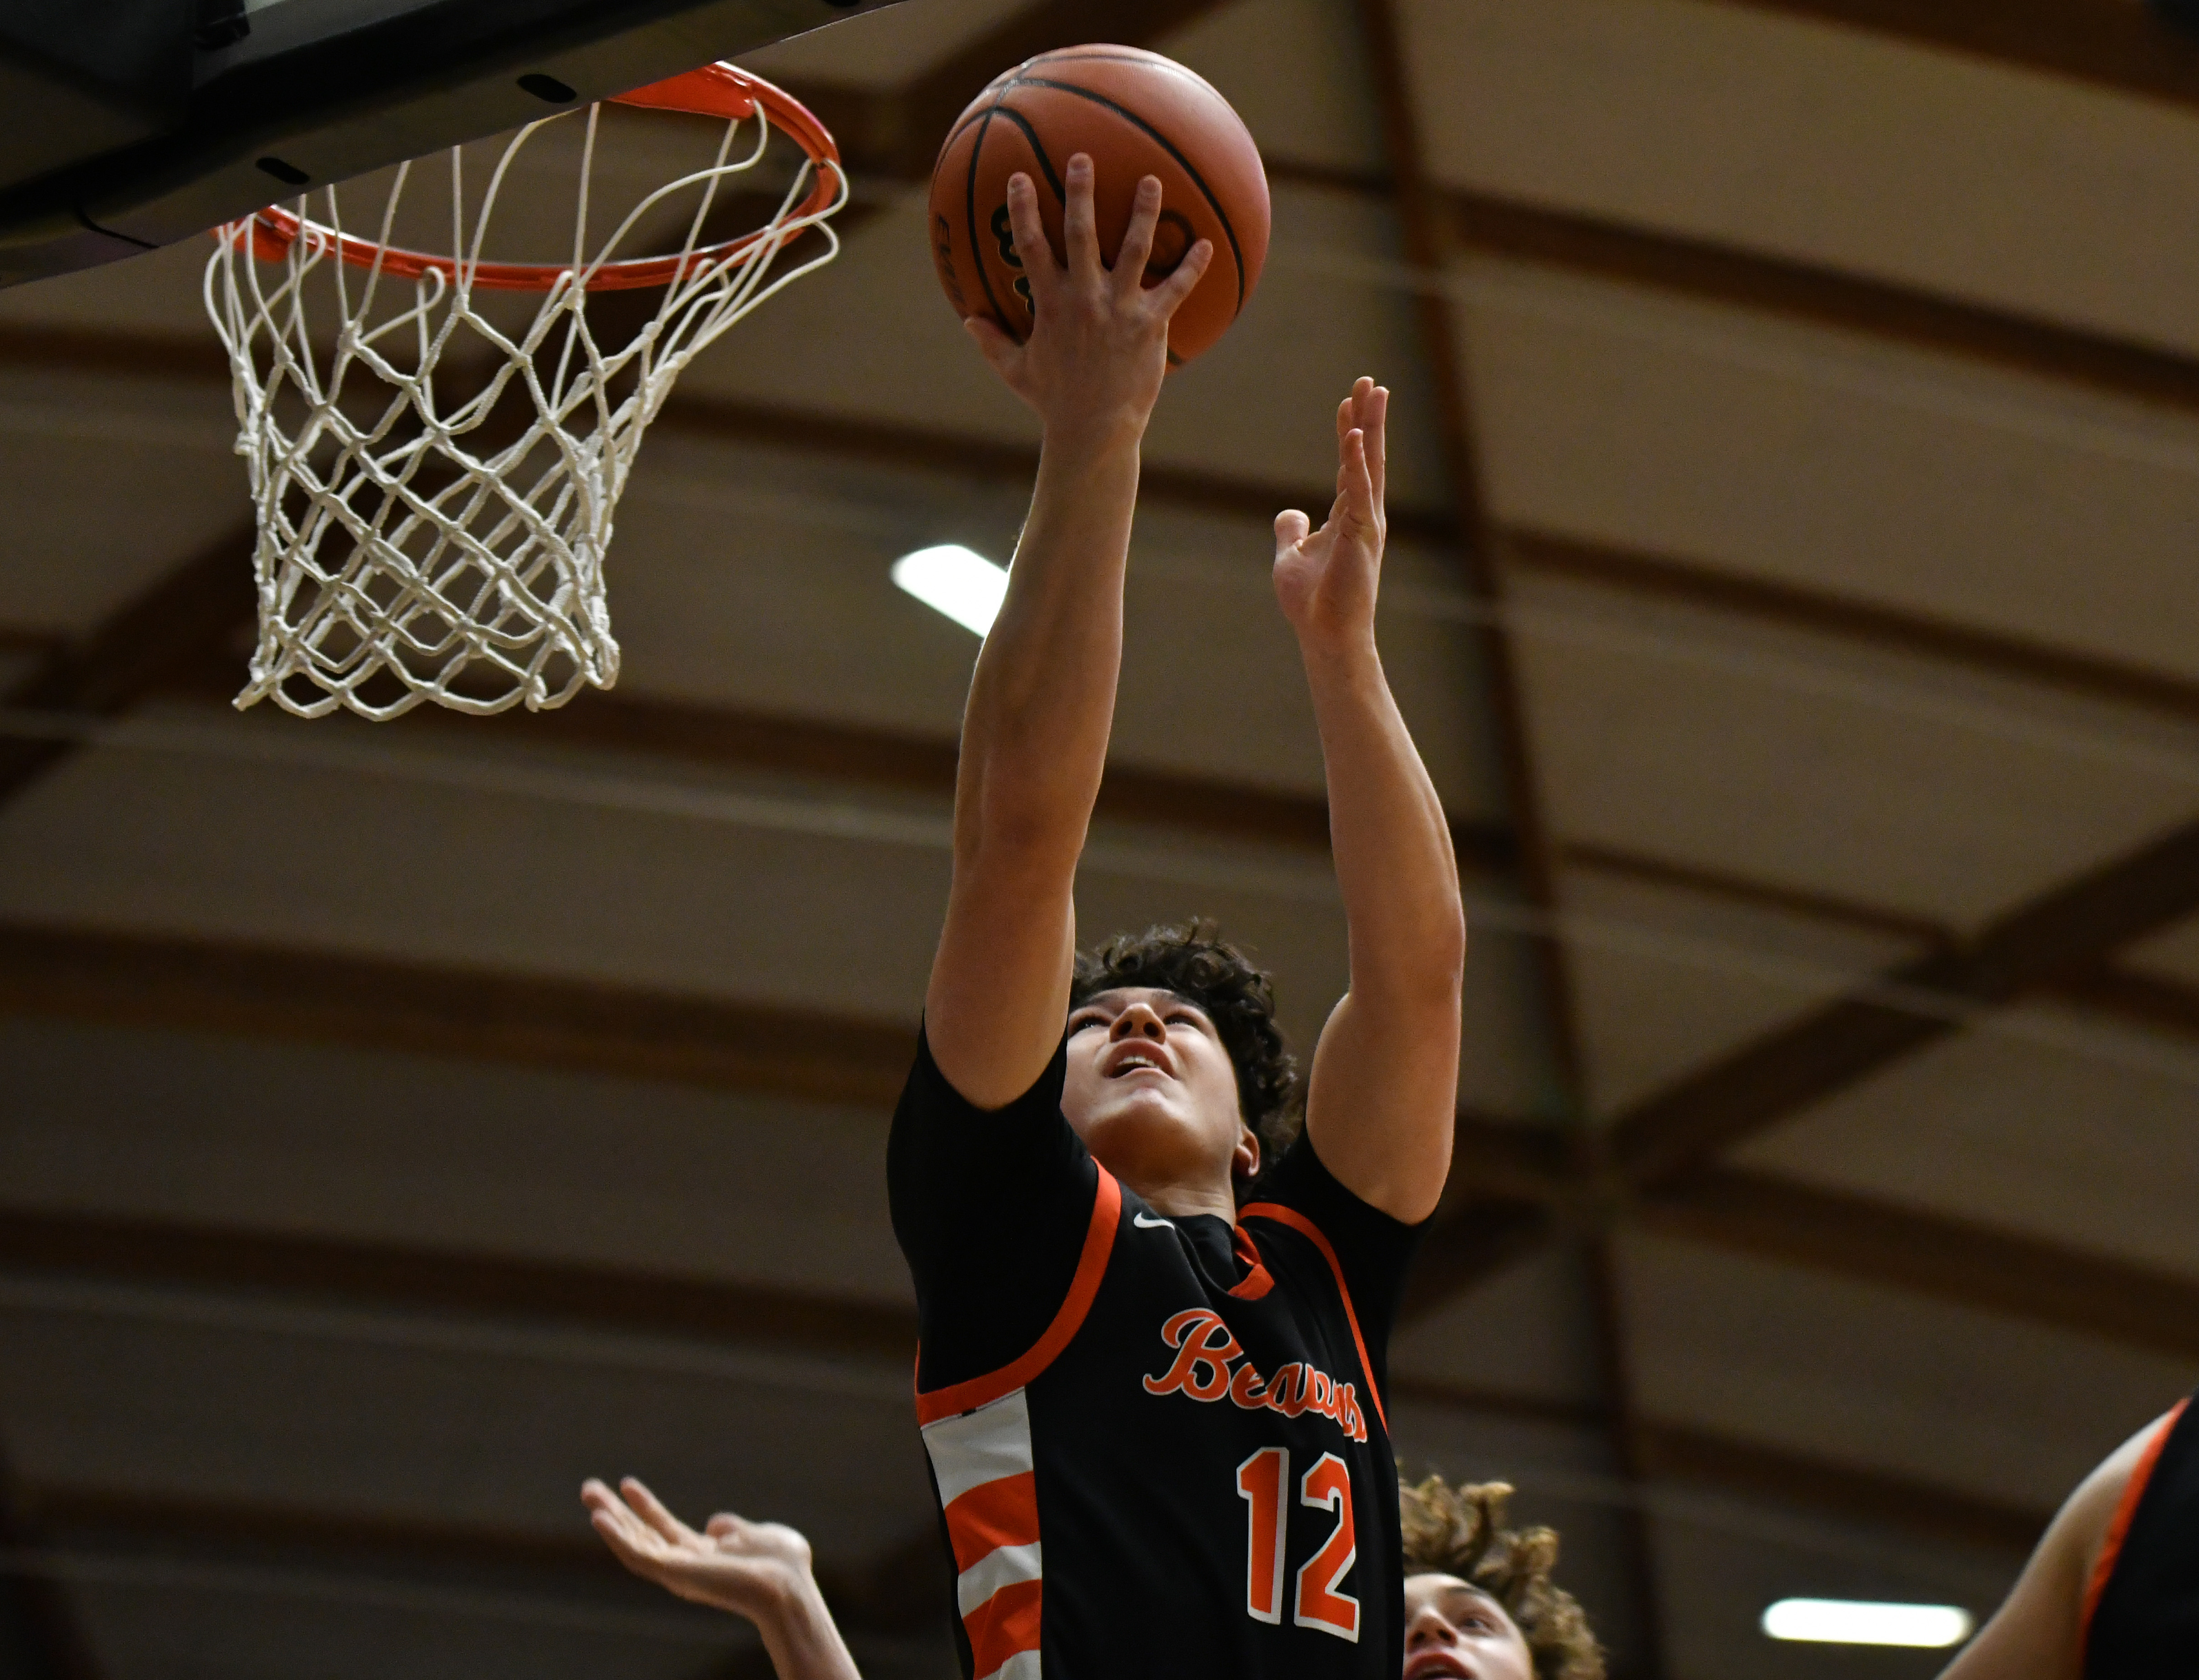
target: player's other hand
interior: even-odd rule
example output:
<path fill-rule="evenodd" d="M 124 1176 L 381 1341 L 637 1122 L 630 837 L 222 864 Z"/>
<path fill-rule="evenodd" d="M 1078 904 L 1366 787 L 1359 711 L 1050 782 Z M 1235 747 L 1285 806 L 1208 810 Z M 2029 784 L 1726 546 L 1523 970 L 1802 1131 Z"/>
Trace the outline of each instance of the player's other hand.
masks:
<path fill-rule="evenodd" d="M 593 1527 L 627 1568 L 687 1600 L 741 1614 L 761 1625 L 783 1614 L 790 1602 L 811 1584 L 812 1549 L 802 1533 L 784 1525 L 752 1523 L 726 1513 L 712 1516 L 700 1532 L 674 1517 L 639 1480 L 627 1477 L 616 1492 L 593 1478 L 584 1484 L 581 1495 Z"/>
<path fill-rule="evenodd" d="M 1211 242 L 1199 240 L 1172 273 L 1150 289 L 1142 284 L 1162 206 L 1162 186 L 1152 176 L 1140 179 L 1127 233 L 1111 268 L 1102 260 L 1095 229 L 1093 160 L 1079 152 L 1065 166 L 1065 251 L 1057 256 L 1046 236 L 1033 182 L 1026 173 L 1014 174 L 1008 184 L 1008 208 L 1016 250 L 1022 258 L 1035 322 L 1030 338 L 1019 345 L 989 318 L 973 317 L 964 323 L 990 364 L 1011 389 L 1038 413 L 1050 438 L 1092 446 L 1140 436 L 1165 375 L 1169 323 L 1212 260 Z"/>
<path fill-rule="evenodd" d="M 1304 510 L 1286 510 L 1275 521 L 1274 587 L 1283 611 L 1304 645 L 1320 650 L 1372 645 L 1375 601 L 1386 532 L 1385 505 L 1385 432 L 1389 391 L 1362 376 L 1339 407 L 1336 423 L 1339 459 L 1336 495 L 1324 522 L 1317 530 Z"/>

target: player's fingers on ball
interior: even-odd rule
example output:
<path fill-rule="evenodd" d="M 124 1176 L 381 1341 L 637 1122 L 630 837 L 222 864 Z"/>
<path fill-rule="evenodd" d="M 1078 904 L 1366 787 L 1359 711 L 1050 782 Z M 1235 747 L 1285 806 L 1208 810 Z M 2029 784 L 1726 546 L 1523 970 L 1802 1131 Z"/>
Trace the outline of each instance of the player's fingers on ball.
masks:
<path fill-rule="evenodd" d="M 1126 294 L 1142 287 L 1144 273 L 1150 261 L 1163 199 L 1161 184 L 1151 175 L 1140 178 L 1134 194 L 1131 213 L 1112 270 L 1119 289 Z"/>
<path fill-rule="evenodd" d="M 1172 316 L 1199 283 L 1212 260 L 1215 248 L 1211 242 L 1202 238 L 1194 243 L 1174 271 L 1149 294 L 1164 318 Z"/>
<path fill-rule="evenodd" d="M 1087 277 L 1097 275 L 1101 271 L 1094 205 L 1094 165 L 1088 155 L 1078 152 L 1070 159 L 1066 168 L 1064 222 L 1065 234 L 1065 260 L 1072 271 Z"/>
<path fill-rule="evenodd" d="M 1014 248 L 1034 289 L 1050 287 L 1055 277 L 1057 263 L 1041 216 L 1035 186 L 1029 174 L 1018 172 L 1011 177 L 1008 185 L 1008 205 Z"/>

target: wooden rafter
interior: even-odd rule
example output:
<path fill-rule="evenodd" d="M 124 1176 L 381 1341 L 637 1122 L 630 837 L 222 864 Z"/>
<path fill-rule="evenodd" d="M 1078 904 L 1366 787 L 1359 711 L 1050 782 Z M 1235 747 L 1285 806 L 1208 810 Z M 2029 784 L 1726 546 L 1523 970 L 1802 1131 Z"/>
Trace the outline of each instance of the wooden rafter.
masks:
<path fill-rule="evenodd" d="M 2171 408 L 2199 411 L 2199 359 L 2103 333 L 1930 290 L 1711 241 L 1483 194 L 1455 191 L 1446 195 L 1454 242 L 1460 250 L 1618 281 L 1665 294 L 1854 333 Z"/>
<path fill-rule="evenodd" d="M 2175 32 L 2135 0 L 1732 0 L 1752 8 L 1896 37 L 1910 42 L 2164 101 L 2199 106 L 2199 44 Z"/>
<path fill-rule="evenodd" d="M 2199 1361 L 2199 1281 L 1977 1224 L 1751 1172 L 1719 1168 L 1644 1199 L 1636 1217 L 1650 1231 L 1788 1264 L 1804 1266 L 2188 1361 Z"/>
<path fill-rule="evenodd" d="M 154 1284 L 217 1292 L 277 1288 L 285 1293 L 394 1312 L 516 1315 L 637 1334 L 670 1334 L 735 1347 L 877 1359 L 896 1369 L 913 1356 L 917 1336 L 913 1308 L 751 1284 L 678 1275 L 410 1248 L 365 1241 L 201 1226 L 168 1221 L 0 1208 L 0 1269 L 15 1275 L 59 1275 L 116 1284 Z"/>
<path fill-rule="evenodd" d="M 260 1568 L 341 1574 L 370 1582 L 420 1572 L 485 1572 L 501 1582 L 524 1582 L 553 1600 L 580 1594 L 614 1605 L 671 1608 L 657 1590 L 633 1581 L 586 1527 L 576 1504 L 570 1537 L 464 1523 L 202 1496 L 184 1496 L 78 1484 L 51 1484 L 32 1489 L 26 1499 L 50 1540 L 74 1553 L 114 1548 L 132 1557 L 235 1558 Z M 927 1523 L 921 1532 L 852 1565 L 827 1559 L 818 1565 L 819 1581 L 837 1623 L 850 1635 L 900 1637 L 944 1630 L 943 1613 L 952 1591 L 935 1531 Z M 744 1636 L 737 1618 L 717 1620 L 729 1643 Z"/>
<path fill-rule="evenodd" d="M 1681 558 L 1516 529 L 1508 532 L 1505 557 L 1511 566 L 1539 575 L 1569 579 L 1648 599 L 1663 600 L 1873 648 L 2188 721 L 2199 720 L 2199 682 L 2052 645 L 1816 590 L 1753 578 Z"/>
<path fill-rule="evenodd" d="M 1647 1471 L 1661 1483 L 1697 1484 L 1773 1505 L 1848 1520 L 1934 1543 L 1947 1543 L 2021 1556 L 2033 1546 L 2052 1513 L 1860 1469 L 1855 1466 L 1741 1441 L 1680 1426 L 1650 1421 L 1638 1432 Z"/>
<path fill-rule="evenodd" d="M 2046 995 L 2055 1000 L 2120 1021 L 2199 1039 L 2199 988 L 2126 965 L 2104 962 L 2062 977 L 2044 989 Z"/>
<path fill-rule="evenodd" d="M 518 1063 L 878 1106 L 892 1105 L 913 1058 L 915 1027 L 580 980 L 528 977 L 383 959 L 162 936 L 102 932 L 0 924 L 0 1012 L 113 1022 Z"/>
<path fill-rule="evenodd" d="M 1962 1018 L 1904 1003 L 1910 994 L 1984 1007 L 1998 1006 L 2093 969 L 2103 958 L 2199 910 L 2199 824 L 2195 822 L 2087 872 L 1998 918 L 1973 938 L 1899 965 L 1866 988 L 1836 1000 L 1683 1076 L 1622 1114 L 1611 1126 L 1615 1162 L 1633 1186 L 1650 1189 L 1683 1179 L 1741 1141 L 1962 1029 Z"/>
<path fill-rule="evenodd" d="M 81 715 L 113 715 L 127 710 L 249 620 L 253 609 L 251 562 L 255 532 L 248 519 L 185 558 L 107 616 L 80 642 L 55 650 L 6 697 L 11 707 Z M 16 796 L 75 750 L 69 741 L 0 737 L 0 806 Z"/>

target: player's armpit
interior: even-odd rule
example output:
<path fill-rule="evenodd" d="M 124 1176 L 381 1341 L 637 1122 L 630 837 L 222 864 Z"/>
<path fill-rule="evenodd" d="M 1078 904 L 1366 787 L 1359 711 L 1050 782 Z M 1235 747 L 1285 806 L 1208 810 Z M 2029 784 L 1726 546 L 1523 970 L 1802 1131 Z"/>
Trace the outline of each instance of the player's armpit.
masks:
<path fill-rule="evenodd" d="M 2009 1596 L 1981 1630 L 1943 1672 L 1941 1680 L 2081 1680 L 2086 1596 L 2118 1508 L 2146 1448 L 2168 1420 L 2163 1416 L 2129 1438 L 2082 1481 L 2056 1514 Z"/>

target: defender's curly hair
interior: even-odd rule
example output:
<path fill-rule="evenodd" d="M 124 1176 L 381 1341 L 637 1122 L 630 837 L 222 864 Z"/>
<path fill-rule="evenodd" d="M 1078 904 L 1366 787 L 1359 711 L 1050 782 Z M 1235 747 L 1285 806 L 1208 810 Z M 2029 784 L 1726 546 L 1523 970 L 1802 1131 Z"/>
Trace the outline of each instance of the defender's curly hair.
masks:
<path fill-rule="evenodd" d="M 1239 949 L 1221 937 L 1216 925 L 1204 918 L 1151 928 L 1141 933 L 1120 935 L 1076 957 L 1070 1006 L 1072 1011 L 1099 993 L 1123 987 L 1163 988 L 1194 1003 L 1213 1021 L 1235 1071 L 1240 1114 L 1261 1141 L 1263 1173 L 1279 1160 L 1303 1127 L 1298 1070 L 1274 1021 L 1273 980 Z M 1240 1199 L 1251 1187 L 1239 1183 Z"/>
<path fill-rule="evenodd" d="M 1519 1629 L 1531 1653 L 1537 1680 L 1605 1680 L 1605 1657 L 1578 1601 L 1550 1578 L 1560 1549 L 1559 1536 L 1546 1525 L 1516 1531 L 1503 1526 L 1513 1486 L 1502 1483 L 1451 1486 L 1432 1475 L 1414 1486 L 1400 1481 L 1399 1493 L 1406 1573 L 1442 1572 L 1479 1587 L 1502 1604 Z"/>

